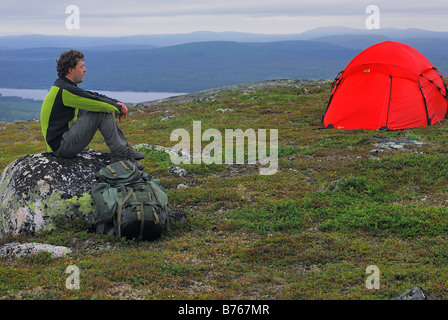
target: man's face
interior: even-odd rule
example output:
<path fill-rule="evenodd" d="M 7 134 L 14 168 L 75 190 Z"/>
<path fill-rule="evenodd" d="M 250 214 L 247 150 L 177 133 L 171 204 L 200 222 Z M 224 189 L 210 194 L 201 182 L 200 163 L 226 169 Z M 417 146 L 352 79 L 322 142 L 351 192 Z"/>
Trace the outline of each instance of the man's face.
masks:
<path fill-rule="evenodd" d="M 69 69 L 69 73 L 71 77 L 73 82 L 77 84 L 83 82 L 86 71 L 85 64 L 83 60 L 79 60 L 75 68 L 71 68 Z"/>

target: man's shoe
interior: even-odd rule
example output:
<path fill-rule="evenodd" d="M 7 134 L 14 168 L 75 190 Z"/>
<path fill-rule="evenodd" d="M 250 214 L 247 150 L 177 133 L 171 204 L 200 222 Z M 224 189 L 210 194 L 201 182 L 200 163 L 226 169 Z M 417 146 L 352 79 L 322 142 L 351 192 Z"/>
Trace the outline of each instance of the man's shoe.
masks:
<path fill-rule="evenodd" d="M 132 158 L 136 160 L 140 160 L 145 158 L 145 154 L 136 150 L 131 147 L 129 147 L 130 153 Z"/>
<path fill-rule="evenodd" d="M 119 155 L 115 156 L 112 157 L 111 161 L 112 163 L 124 160 L 126 160 L 134 164 L 139 170 L 143 170 L 145 166 L 144 165 L 143 163 L 139 161 L 132 157 L 131 150 L 131 148 L 127 148 L 124 152 Z"/>

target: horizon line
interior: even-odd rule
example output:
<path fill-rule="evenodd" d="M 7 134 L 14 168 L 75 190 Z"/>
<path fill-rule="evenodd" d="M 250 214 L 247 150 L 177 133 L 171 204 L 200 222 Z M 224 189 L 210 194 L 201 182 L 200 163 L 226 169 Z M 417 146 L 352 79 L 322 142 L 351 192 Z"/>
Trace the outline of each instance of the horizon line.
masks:
<path fill-rule="evenodd" d="M 380 32 L 386 30 L 404 31 L 415 30 L 434 33 L 448 33 L 448 30 L 444 31 L 434 30 L 419 28 L 398 28 L 394 27 L 377 29 L 373 30 L 368 30 L 364 28 L 358 28 L 342 26 L 324 26 L 306 30 L 306 31 L 294 33 L 259 33 L 240 31 L 231 31 L 233 30 L 225 31 L 199 30 L 189 32 L 153 33 L 144 33 L 122 34 L 92 34 L 88 35 L 84 34 L 80 35 L 63 33 L 58 34 L 36 33 L 22 33 L 0 34 L 0 37 L 30 36 L 66 37 L 97 37 L 116 38 L 123 37 L 146 36 L 159 36 L 182 35 L 186 35 L 198 33 L 223 34 L 228 33 L 269 36 L 287 36 L 300 35 L 326 29 L 328 30 L 332 28 L 346 29 L 357 32 L 361 32 L 382 33 Z"/>

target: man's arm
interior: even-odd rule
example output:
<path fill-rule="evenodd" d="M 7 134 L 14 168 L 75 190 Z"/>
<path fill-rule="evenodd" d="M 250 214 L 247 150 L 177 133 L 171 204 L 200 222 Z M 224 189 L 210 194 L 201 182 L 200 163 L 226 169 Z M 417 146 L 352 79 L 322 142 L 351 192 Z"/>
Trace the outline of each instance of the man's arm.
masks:
<path fill-rule="evenodd" d="M 107 101 L 112 104 L 116 104 L 120 105 L 121 109 L 120 113 L 117 115 L 117 119 L 122 120 L 126 118 L 128 113 L 128 109 L 126 105 L 118 100 L 114 99 L 102 94 L 96 92 L 86 91 L 87 92 L 95 96 L 102 98 L 102 100 Z"/>
<path fill-rule="evenodd" d="M 109 113 L 122 114 L 123 112 L 122 108 L 123 104 L 116 100 L 103 95 L 97 95 L 91 92 L 87 91 L 75 86 L 71 86 L 67 85 L 60 88 L 63 90 L 62 94 L 62 98 L 64 105 L 89 111 L 96 112 L 104 112 Z"/>
<path fill-rule="evenodd" d="M 115 99 L 114 99 L 107 96 L 103 94 L 97 93 L 99 92 L 94 92 L 86 90 L 80 89 L 87 93 L 99 98 L 100 98 L 105 101 L 109 101 L 111 103 L 116 103 L 120 101 Z"/>

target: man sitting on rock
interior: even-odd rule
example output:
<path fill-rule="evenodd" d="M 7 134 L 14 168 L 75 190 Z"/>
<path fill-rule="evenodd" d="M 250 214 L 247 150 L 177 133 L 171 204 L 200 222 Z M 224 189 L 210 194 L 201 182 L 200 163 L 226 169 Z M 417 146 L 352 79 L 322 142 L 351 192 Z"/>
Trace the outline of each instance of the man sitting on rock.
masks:
<path fill-rule="evenodd" d="M 76 85 L 83 82 L 86 71 L 83 52 L 74 50 L 63 51 L 57 61 L 57 68 L 58 78 L 44 100 L 41 110 L 41 122 L 42 132 L 47 145 L 47 151 L 58 157 L 65 158 L 71 158 L 75 156 L 88 146 L 99 128 L 112 155 L 112 162 L 123 160 L 129 160 L 141 170 L 145 167 L 139 160 L 143 158 L 143 154 L 133 149 L 128 145 L 125 135 L 118 126 L 115 116 L 120 120 L 125 119 L 128 113 L 128 109 L 125 104 L 101 94 L 83 90 Z"/>

